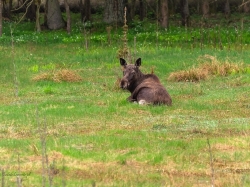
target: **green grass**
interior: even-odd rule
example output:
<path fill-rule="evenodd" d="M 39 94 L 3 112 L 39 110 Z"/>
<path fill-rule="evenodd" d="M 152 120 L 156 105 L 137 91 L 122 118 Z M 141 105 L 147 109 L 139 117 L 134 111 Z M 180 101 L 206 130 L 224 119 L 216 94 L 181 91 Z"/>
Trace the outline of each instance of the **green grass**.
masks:
<path fill-rule="evenodd" d="M 173 106 L 140 106 L 126 101 L 129 93 L 118 88 L 116 84 L 117 78 L 122 76 L 121 68 L 116 56 L 119 49 L 119 42 L 109 46 L 101 39 L 92 39 L 99 36 L 106 37 L 104 33 L 91 33 L 90 46 L 86 51 L 82 37 L 77 41 L 66 41 L 65 38 L 76 37 L 76 35 L 68 36 L 62 31 L 29 35 L 30 31 L 18 29 L 14 32 L 15 39 L 14 48 L 11 48 L 11 40 L 8 34 L 1 38 L 3 42 L 0 48 L 0 107 L 0 168 L 5 170 L 6 175 L 4 181 L 7 187 L 16 185 L 16 178 L 10 174 L 17 174 L 19 165 L 24 186 L 40 186 L 42 182 L 42 145 L 41 141 L 42 129 L 46 126 L 46 146 L 48 158 L 48 166 L 54 173 L 49 176 L 53 178 L 54 186 L 60 186 L 64 183 L 68 186 L 172 186 L 202 186 L 211 185 L 211 163 L 210 152 L 213 157 L 212 163 L 214 171 L 215 186 L 250 186 L 249 171 L 250 167 L 249 162 L 250 120 L 249 116 L 250 104 L 250 77 L 248 72 L 229 75 L 225 77 L 213 76 L 206 80 L 198 82 L 167 82 L 170 73 L 191 68 L 199 64 L 199 57 L 206 54 L 214 56 L 220 61 L 243 62 L 248 67 L 250 63 L 250 54 L 247 42 L 244 49 L 219 50 L 207 45 L 204 49 L 190 47 L 192 43 L 182 46 L 178 40 L 187 31 L 176 28 L 180 33 L 177 38 L 177 42 L 170 38 L 173 46 L 167 45 L 164 40 L 168 34 L 174 37 L 174 33 L 161 33 L 158 48 L 152 42 L 156 39 L 152 34 L 145 32 L 146 27 L 141 24 L 141 33 L 148 37 L 138 35 L 138 42 L 136 56 L 142 58 L 142 72 L 149 73 L 153 69 L 169 92 L 173 99 Z M 65 82 L 58 83 L 51 81 L 33 81 L 32 78 L 39 74 L 65 68 L 74 70 L 82 77 L 82 81 L 73 83 Z M 52 41 L 54 36 L 58 36 L 58 40 Z M 20 38 L 25 36 L 24 41 L 20 43 Z M 207 139 L 209 139 L 211 150 L 208 146 Z M 49 186 L 48 176 L 45 183 Z M 120 36 L 114 35 L 114 40 Z M 129 42 L 131 49 L 133 44 Z M 18 164 L 18 153 L 20 160 Z M 132 34 L 128 37 L 133 38 Z"/>

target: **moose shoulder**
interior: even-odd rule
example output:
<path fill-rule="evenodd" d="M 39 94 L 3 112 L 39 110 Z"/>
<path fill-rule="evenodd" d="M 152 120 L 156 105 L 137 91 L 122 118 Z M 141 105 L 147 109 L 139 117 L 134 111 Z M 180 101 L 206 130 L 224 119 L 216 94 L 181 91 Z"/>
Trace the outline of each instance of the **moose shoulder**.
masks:
<path fill-rule="evenodd" d="M 122 67 L 123 65 L 123 78 L 121 79 L 120 86 L 122 89 L 126 89 L 130 91 L 132 95 L 127 99 L 131 102 L 137 102 L 140 104 L 163 104 L 170 105 L 172 104 L 172 100 L 168 92 L 167 91 L 160 82 L 159 78 L 156 75 L 152 74 L 143 74 L 140 70 L 139 68 L 141 64 L 141 58 L 137 59 L 135 63 L 136 64 L 127 64 L 125 60 L 122 58 L 120 58 L 120 63 Z"/>

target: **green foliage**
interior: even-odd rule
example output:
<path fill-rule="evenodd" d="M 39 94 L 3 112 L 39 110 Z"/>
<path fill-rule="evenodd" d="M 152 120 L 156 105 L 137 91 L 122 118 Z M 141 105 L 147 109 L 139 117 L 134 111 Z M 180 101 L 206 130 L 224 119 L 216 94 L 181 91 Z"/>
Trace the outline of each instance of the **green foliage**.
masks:
<path fill-rule="evenodd" d="M 1 136 L 0 147 L 0 163 L 5 172 L 17 172 L 20 164 L 20 173 L 31 173 L 27 178 L 21 177 L 23 186 L 40 186 L 42 182 L 42 135 L 46 135 L 45 139 L 49 168 L 54 172 L 53 179 L 53 186 L 61 186 L 63 181 L 69 186 L 93 185 L 102 186 L 182 186 L 209 185 L 211 168 L 207 137 L 210 141 L 216 181 L 221 186 L 249 186 L 248 168 L 250 132 L 249 105 L 250 79 L 248 34 L 243 31 L 241 37 L 235 35 L 235 31 L 226 28 L 219 28 L 220 32 L 213 29 L 199 29 L 187 30 L 173 26 L 168 30 L 158 30 L 158 45 L 154 24 L 143 22 L 138 24 L 138 28 L 131 26 L 128 31 L 128 45 L 133 53 L 133 37 L 136 36 L 136 54 L 133 58 L 142 57 L 142 71 L 149 74 L 152 68 L 173 98 L 173 106 L 141 106 L 126 101 L 129 93 L 117 88 L 117 81 L 122 75 L 119 62 L 116 56 L 121 44 L 120 39 L 122 34 L 121 29 L 112 29 L 111 45 L 107 45 L 107 36 L 105 31 L 98 30 L 94 33 L 88 27 L 89 47 L 85 47 L 82 31 L 79 25 L 73 26 L 73 31 L 71 35 L 67 35 L 65 31 L 44 31 L 40 34 L 34 33 L 32 24 L 27 22 L 19 25 L 15 28 L 13 34 L 15 42 L 11 48 L 11 37 L 6 23 L 0 46 L 0 82 L 1 86 L 0 95 L 0 132 Z M 173 72 L 182 71 L 200 64 L 200 57 L 208 54 L 223 62 L 228 60 L 234 63 L 241 62 L 245 64 L 243 72 L 232 71 L 226 76 L 217 76 L 197 83 L 191 82 L 168 82 L 167 78 Z M 70 69 L 79 74 L 82 78 L 81 82 L 53 82 L 49 80 L 33 81 L 32 78 L 41 73 L 54 72 L 65 69 Z M 220 33 L 224 36 L 229 35 L 229 44 L 225 42 L 227 38 L 220 38 L 227 46 L 220 50 L 218 43 L 213 43 Z M 13 72 L 14 64 L 16 68 L 17 85 L 20 95 L 14 95 Z M 16 177 L 5 176 L 5 186 L 16 186 Z M 203 47 L 201 51 L 199 36 L 204 38 Z M 20 156 L 20 162 L 17 161 L 17 152 Z M 244 47 L 238 49 L 239 44 Z M 90 28 L 95 28 L 94 23 Z"/>
<path fill-rule="evenodd" d="M 51 86 L 46 86 L 43 90 L 44 93 L 47 94 L 53 94 L 53 90 Z"/>
<path fill-rule="evenodd" d="M 225 20 L 211 20 L 211 23 L 204 24 L 200 18 L 201 17 L 194 17 L 194 21 L 196 24 L 192 27 L 187 29 L 180 27 L 176 24 L 178 20 L 173 20 L 168 30 L 159 28 L 156 23 L 149 20 L 141 21 L 135 18 L 134 20 L 128 23 L 128 31 L 127 33 L 128 45 L 132 48 L 134 40 L 136 37 L 137 47 L 144 45 L 146 41 L 147 45 L 154 45 L 179 48 L 184 49 L 191 49 L 196 48 L 203 49 L 205 48 L 230 50 L 234 49 L 238 50 L 249 49 L 250 34 L 247 28 L 249 27 L 248 22 L 244 22 L 244 29 L 240 29 L 241 27 L 240 22 L 233 21 L 233 23 L 226 25 L 227 21 Z M 2 44 L 9 44 L 11 41 L 11 29 L 14 41 L 17 44 L 32 42 L 37 44 L 64 43 L 66 44 L 71 43 L 77 43 L 87 41 L 92 45 L 98 44 L 105 45 L 109 44 L 123 46 L 121 39 L 123 34 L 123 30 L 121 27 L 117 28 L 112 28 L 111 35 L 111 41 L 107 38 L 106 25 L 99 21 L 101 17 L 95 18 L 96 22 L 90 22 L 82 23 L 78 22 L 78 17 L 74 15 L 73 18 L 72 31 L 69 36 L 64 30 L 54 31 L 45 30 L 39 33 L 34 32 L 35 25 L 31 22 L 26 22 L 16 25 L 10 22 L 5 22 L 3 26 L 3 35 L 0 39 Z M 232 16 L 232 18 L 239 19 L 237 14 Z"/>

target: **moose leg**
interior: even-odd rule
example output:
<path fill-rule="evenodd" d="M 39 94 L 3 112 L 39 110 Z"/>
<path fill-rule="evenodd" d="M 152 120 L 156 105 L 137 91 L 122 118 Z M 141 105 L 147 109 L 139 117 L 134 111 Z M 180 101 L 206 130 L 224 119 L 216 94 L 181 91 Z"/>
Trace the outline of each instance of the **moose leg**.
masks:
<path fill-rule="evenodd" d="M 127 100 L 127 101 L 132 102 L 136 101 L 136 100 L 132 98 L 132 95 L 128 97 Z"/>

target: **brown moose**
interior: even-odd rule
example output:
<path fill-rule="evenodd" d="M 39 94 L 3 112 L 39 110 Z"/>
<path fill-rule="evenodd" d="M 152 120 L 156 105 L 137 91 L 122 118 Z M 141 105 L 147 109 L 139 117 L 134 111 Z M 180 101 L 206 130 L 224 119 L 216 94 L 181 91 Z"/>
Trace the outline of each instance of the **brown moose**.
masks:
<path fill-rule="evenodd" d="M 127 64 L 125 60 L 122 58 L 120 58 L 120 63 L 122 67 L 123 65 L 123 78 L 121 79 L 120 86 L 122 89 L 126 89 L 130 91 L 131 92 L 131 96 L 127 98 L 128 101 L 133 102 L 137 102 L 140 104 L 156 104 L 154 105 L 161 104 L 172 105 L 172 100 L 168 92 L 167 91 L 160 82 L 159 78 L 156 75 L 152 74 L 143 74 L 140 70 L 139 68 L 141 64 L 141 58 L 137 59 L 134 65 L 132 64 Z"/>

